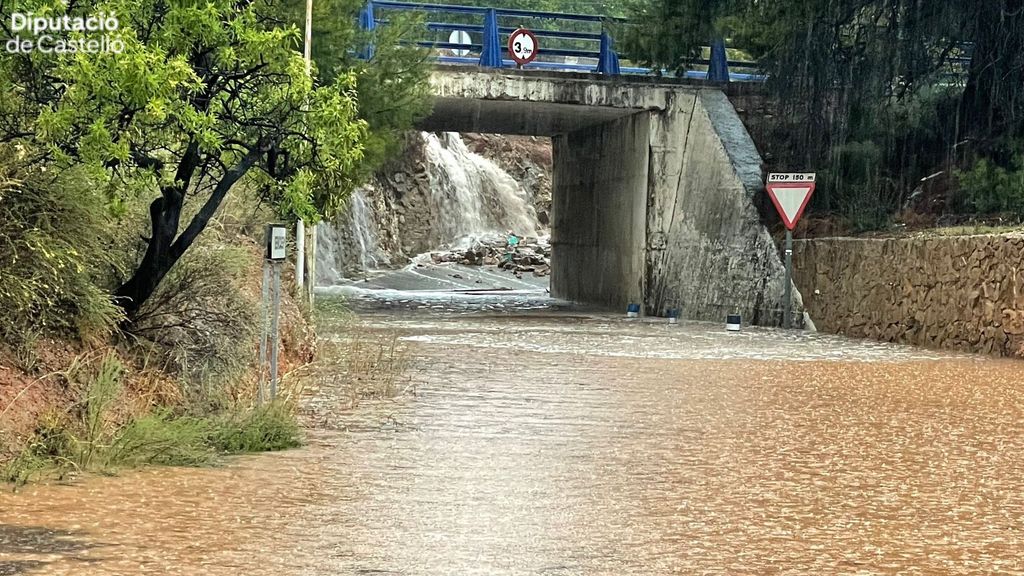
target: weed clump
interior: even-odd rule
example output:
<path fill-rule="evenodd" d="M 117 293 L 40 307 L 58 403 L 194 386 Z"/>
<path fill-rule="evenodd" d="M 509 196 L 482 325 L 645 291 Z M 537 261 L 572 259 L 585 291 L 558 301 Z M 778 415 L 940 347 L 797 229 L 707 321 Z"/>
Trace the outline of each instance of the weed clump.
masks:
<path fill-rule="evenodd" d="M 52 473 L 61 477 L 70 472 L 89 472 L 108 473 L 121 469 L 145 465 L 188 466 L 211 465 L 222 455 L 287 449 L 301 445 L 300 430 L 291 407 L 280 402 L 248 409 L 202 414 L 164 407 L 147 410 L 138 414 L 124 413 L 124 403 L 119 401 L 124 393 L 124 364 L 114 353 L 95 360 L 79 360 L 64 375 L 70 386 L 80 389 L 79 400 L 65 412 L 50 414 L 43 418 L 27 446 L 0 471 L 0 480 L 21 484 Z"/>

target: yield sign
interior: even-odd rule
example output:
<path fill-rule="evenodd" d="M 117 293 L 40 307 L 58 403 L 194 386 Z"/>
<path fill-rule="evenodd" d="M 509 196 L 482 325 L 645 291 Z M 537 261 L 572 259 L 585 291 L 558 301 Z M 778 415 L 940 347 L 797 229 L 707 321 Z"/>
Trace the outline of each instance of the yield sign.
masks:
<path fill-rule="evenodd" d="M 782 219 L 787 229 L 792 230 L 802 215 L 815 189 L 815 174 L 780 174 L 774 173 L 769 175 L 768 181 L 766 185 L 767 191 Z"/>

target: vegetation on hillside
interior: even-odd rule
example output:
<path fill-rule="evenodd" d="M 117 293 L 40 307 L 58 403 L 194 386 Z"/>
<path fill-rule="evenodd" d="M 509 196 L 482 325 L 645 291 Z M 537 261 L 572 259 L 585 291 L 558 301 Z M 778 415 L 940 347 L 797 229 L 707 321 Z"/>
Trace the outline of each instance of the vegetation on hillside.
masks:
<path fill-rule="evenodd" d="M 354 57 L 368 40 L 360 35 L 351 0 L 318 2 L 317 52 L 311 76 L 302 57 L 303 2 L 297 0 L 193 1 L 185 0 L 0 0 L 0 29 L 5 37 L 32 38 L 32 32 L 12 30 L 14 12 L 51 17 L 117 15 L 118 29 L 108 34 L 124 44 L 121 52 L 0 51 L 0 361 L 0 380 L 12 377 L 17 384 L 0 391 L 0 414 L 18 412 L 41 387 L 56 404 L 42 416 L 30 438 L 15 438 L 0 425 L 0 460 L 19 455 L 7 476 L 16 479 L 35 462 L 64 462 L 72 468 L 97 469 L 137 463 L 198 463 L 217 453 L 281 447 L 294 444 L 294 417 L 287 409 L 252 411 L 260 251 L 263 222 L 304 220 L 313 223 L 342 209 L 352 189 L 395 149 L 394 142 L 429 107 L 424 54 L 398 42 L 399 29 L 373 37 L 377 52 L 370 61 Z M 286 353 L 309 359 L 301 320 L 291 316 L 285 324 Z M 107 368 L 71 373 L 68 365 L 103 352 L 101 366 L 119 366 L 116 379 Z M 86 41 L 103 33 L 61 29 L 50 41 Z M 96 408 L 97 385 L 111 394 Z"/>
<path fill-rule="evenodd" d="M 754 0 L 640 0 L 631 7 L 632 18 L 644 35 L 630 43 L 626 52 L 641 61 L 675 70 L 713 37 L 720 35 L 757 58 L 768 77 L 771 118 L 762 118 L 760 143 L 772 167 L 788 170 L 817 170 L 822 177 L 812 208 L 844 217 L 859 228 L 884 226 L 915 193 L 933 196 L 932 209 L 954 213 L 1006 212 L 1017 217 L 1024 217 L 1024 206 L 1019 201 L 1018 154 L 1024 131 L 1024 5 L 1015 0 L 968 2 L 957 0 L 780 0 L 766 3 Z"/>

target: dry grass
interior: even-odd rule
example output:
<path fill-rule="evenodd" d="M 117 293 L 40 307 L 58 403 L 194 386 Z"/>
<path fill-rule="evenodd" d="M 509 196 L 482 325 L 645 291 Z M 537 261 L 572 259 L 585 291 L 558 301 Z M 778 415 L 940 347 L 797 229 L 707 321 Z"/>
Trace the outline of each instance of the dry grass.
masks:
<path fill-rule="evenodd" d="M 313 364 L 304 368 L 298 376 L 308 384 L 305 406 L 306 415 L 318 424 L 324 424 L 356 406 L 363 401 L 388 401 L 416 395 L 416 384 L 410 373 L 411 363 L 407 348 L 402 343 L 397 333 L 372 331 L 363 329 L 348 329 L 343 337 L 321 343 L 321 358 Z"/>

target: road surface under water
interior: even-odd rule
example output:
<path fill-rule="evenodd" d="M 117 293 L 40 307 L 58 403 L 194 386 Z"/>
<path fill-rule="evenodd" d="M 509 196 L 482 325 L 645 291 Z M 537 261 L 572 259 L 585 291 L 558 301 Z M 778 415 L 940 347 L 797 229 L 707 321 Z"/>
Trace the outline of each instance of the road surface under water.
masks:
<path fill-rule="evenodd" d="M 369 297 L 358 322 L 360 335 L 396 334 L 409 366 L 404 394 L 392 399 L 363 399 L 354 405 L 343 385 L 312 387 L 305 401 L 309 445 L 300 450 L 235 459 L 215 469 L 153 469 L 62 485 L 35 485 L 0 496 L 0 574 L 496 575 L 669 574 L 1024 574 L 1024 364 L 796 333 L 752 329 L 732 335 L 717 325 L 669 325 L 556 309 L 468 313 L 475 303 L 460 297 L 439 311 L 431 305 L 390 308 Z M 333 336 L 342 341 L 356 332 L 350 328 Z"/>

